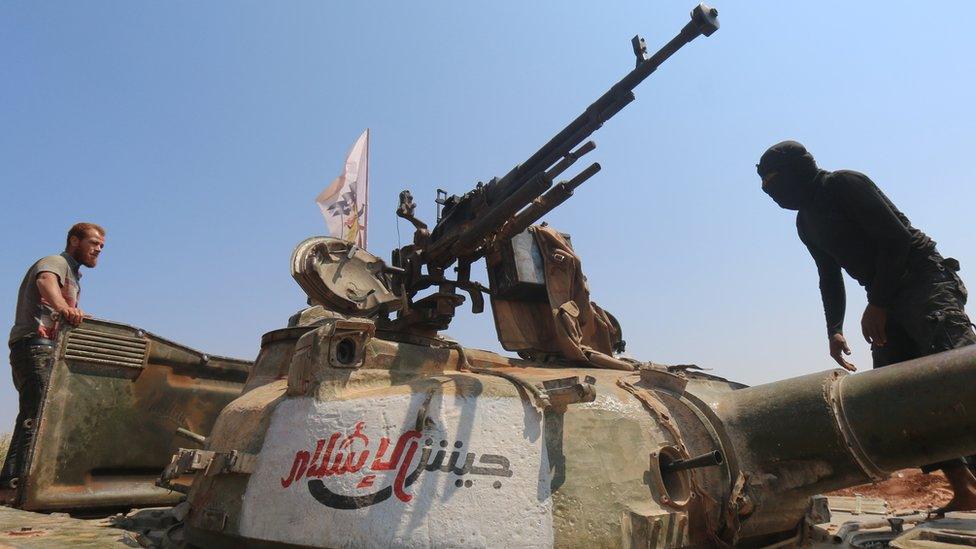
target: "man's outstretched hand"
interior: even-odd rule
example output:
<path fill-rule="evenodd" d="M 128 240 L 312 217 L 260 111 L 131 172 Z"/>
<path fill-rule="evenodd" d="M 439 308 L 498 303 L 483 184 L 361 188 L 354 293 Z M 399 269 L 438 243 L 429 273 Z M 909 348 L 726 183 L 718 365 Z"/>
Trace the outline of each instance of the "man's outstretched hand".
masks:
<path fill-rule="evenodd" d="M 856 366 L 845 359 L 843 355 L 851 355 L 851 351 L 843 334 L 837 333 L 829 337 L 829 348 L 830 356 L 842 367 L 847 370 L 852 372 L 856 371 Z"/>
<path fill-rule="evenodd" d="M 886 313 L 885 309 L 869 303 L 865 309 L 861 322 L 862 333 L 866 341 L 873 346 L 882 347 L 886 344 Z"/>

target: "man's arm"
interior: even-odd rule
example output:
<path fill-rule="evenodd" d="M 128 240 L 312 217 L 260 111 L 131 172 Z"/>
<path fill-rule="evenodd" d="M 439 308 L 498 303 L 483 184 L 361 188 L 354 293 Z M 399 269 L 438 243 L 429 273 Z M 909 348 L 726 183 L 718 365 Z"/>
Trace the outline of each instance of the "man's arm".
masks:
<path fill-rule="evenodd" d="M 846 307 L 846 294 L 840 265 L 831 256 L 808 240 L 798 219 L 797 230 L 800 240 L 804 243 L 816 264 L 819 277 L 819 285 L 826 321 L 828 337 L 843 332 L 843 324 Z"/>
<path fill-rule="evenodd" d="M 835 185 L 838 198 L 848 213 L 861 227 L 878 248 L 874 275 L 867 293 L 868 303 L 861 320 L 862 332 L 866 341 L 877 347 L 886 345 L 886 320 L 887 310 L 897 289 L 899 281 L 906 271 L 912 240 L 906 221 L 898 215 L 891 204 L 876 185 L 866 176 L 857 172 L 840 172 Z"/>
<path fill-rule="evenodd" d="M 53 309 L 70 323 L 74 325 L 79 325 L 82 321 L 85 315 L 81 309 L 69 306 L 63 297 L 61 290 L 59 276 L 53 272 L 45 271 L 38 274 L 36 281 L 39 292 L 44 301 L 50 304 Z"/>
<path fill-rule="evenodd" d="M 844 359 L 843 354 L 850 355 L 851 351 L 843 334 L 843 325 L 846 308 L 846 293 L 841 268 L 833 258 L 807 240 L 798 222 L 797 229 L 801 240 L 807 247 L 816 264 L 819 277 L 819 285 L 827 328 L 830 356 L 842 367 L 850 371 L 856 371 L 856 366 Z"/>

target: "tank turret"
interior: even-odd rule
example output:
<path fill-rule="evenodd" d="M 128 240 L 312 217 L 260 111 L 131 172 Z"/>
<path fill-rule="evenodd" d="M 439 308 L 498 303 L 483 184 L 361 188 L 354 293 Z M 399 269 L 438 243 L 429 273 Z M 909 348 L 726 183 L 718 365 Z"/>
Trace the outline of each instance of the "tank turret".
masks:
<path fill-rule="evenodd" d="M 976 394 L 967 388 L 976 372 L 976 348 L 964 349 L 857 375 L 832 370 L 750 388 L 686 368 L 646 364 L 633 372 L 530 362 L 457 346 L 443 340 L 393 341 L 375 332 L 375 324 L 365 319 L 329 318 L 310 326 L 289 328 L 265 339 L 261 357 L 281 358 L 275 348 L 285 341 L 293 350 L 286 377 L 253 389 L 225 408 L 202 451 L 192 451 L 185 470 L 198 470 L 189 498 L 188 539 L 204 547 L 222 541 L 261 540 L 311 546 L 642 546 L 681 547 L 724 542 L 758 546 L 796 536 L 810 495 L 886 477 L 892 471 L 971 453 L 976 447 L 976 423 L 965 411 L 976 408 Z M 280 365 L 259 359 L 251 376 Z"/>

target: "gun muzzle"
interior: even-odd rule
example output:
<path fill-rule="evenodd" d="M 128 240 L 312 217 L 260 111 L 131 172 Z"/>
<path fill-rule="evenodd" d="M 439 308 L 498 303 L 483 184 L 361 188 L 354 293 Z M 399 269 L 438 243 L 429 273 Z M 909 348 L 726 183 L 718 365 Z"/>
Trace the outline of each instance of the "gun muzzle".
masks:
<path fill-rule="evenodd" d="M 667 472 L 694 469 L 704 467 L 719 465 L 723 463 L 724 459 L 721 452 L 717 450 L 702 454 L 693 458 L 674 460 L 661 465 L 663 472 Z"/>
<path fill-rule="evenodd" d="M 688 24 L 693 26 L 695 33 L 708 37 L 719 29 L 718 10 L 703 3 L 701 3 L 691 11 L 691 15 L 692 21 Z"/>

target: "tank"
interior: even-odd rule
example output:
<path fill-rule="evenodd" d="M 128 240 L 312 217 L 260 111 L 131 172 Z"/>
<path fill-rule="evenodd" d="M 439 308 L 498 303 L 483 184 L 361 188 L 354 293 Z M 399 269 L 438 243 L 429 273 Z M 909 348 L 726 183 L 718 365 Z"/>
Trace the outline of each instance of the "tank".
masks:
<path fill-rule="evenodd" d="M 195 546 L 422 547 L 639 547 L 792 546 L 810 542 L 811 515 L 823 520 L 832 507 L 816 494 L 886 478 L 891 472 L 976 452 L 975 346 L 852 376 L 839 368 L 750 388 L 684 365 L 666 365 L 626 358 L 623 331 L 613 315 L 593 302 L 570 236 L 538 222 L 601 168 L 595 163 L 565 181 L 555 179 L 596 146 L 587 137 L 634 99 L 632 89 L 686 43 L 718 29 L 717 11 L 701 4 L 681 32 L 654 55 L 635 37 L 636 67 L 547 143 L 504 176 L 438 201 L 443 208 L 433 229 L 415 216 L 411 193 L 402 191 L 397 214 L 414 225 L 413 242 L 393 252 L 390 264 L 363 249 L 335 238 L 313 237 L 297 245 L 290 270 L 313 304 L 267 335 L 241 395 L 222 410 L 200 449 L 180 449 L 159 481 L 164 487 L 190 478 L 184 535 Z M 443 335 L 457 308 L 469 299 L 474 312 L 483 312 L 488 297 L 500 344 L 514 356 L 469 348 Z M 489 285 L 471 280 L 471 265 L 485 259 Z"/>

